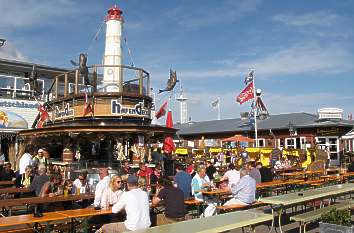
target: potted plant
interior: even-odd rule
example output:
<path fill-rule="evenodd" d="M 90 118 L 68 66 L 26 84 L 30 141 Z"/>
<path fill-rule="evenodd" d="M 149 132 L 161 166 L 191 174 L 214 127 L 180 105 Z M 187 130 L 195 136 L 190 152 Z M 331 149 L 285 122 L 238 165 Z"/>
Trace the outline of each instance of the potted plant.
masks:
<path fill-rule="evenodd" d="M 350 210 L 346 209 L 343 210 L 333 209 L 321 215 L 322 221 L 321 223 L 320 221 L 320 233 L 329 233 L 333 232 L 344 233 L 354 233 L 354 228 L 351 221 L 351 217 Z"/>

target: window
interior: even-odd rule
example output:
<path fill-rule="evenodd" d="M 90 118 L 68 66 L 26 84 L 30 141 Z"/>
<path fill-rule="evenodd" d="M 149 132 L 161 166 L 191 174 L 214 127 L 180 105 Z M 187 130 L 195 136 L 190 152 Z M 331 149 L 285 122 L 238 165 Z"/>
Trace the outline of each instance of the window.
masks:
<path fill-rule="evenodd" d="M 261 138 L 262 139 L 258 139 L 258 146 L 261 147 L 265 147 L 265 139 Z"/>
<path fill-rule="evenodd" d="M 285 141 L 285 147 L 287 148 L 294 149 L 296 147 L 296 143 L 295 138 L 286 138 Z"/>

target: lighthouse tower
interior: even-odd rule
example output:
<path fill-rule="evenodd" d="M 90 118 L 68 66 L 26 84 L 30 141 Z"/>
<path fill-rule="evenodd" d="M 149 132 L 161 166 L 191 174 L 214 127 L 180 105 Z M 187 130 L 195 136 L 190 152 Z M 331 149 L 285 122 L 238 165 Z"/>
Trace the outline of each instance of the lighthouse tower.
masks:
<path fill-rule="evenodd" d="M 188 118 L 187 103 L 188 98 L 185 97 L 183 93 L 183 91 L 181 88 L 180 94 L 178 98 L 175 99 L 179 102 L 180 102 L 180 122 L 181 124 L 186 123 L 188 122 Z"/>
<path fill-rule="evenodd" d="M 118 65 L 122 65 L 122 29 L 124 21 L 122 15 L 122 11 L 116 5 L 107 10 L 108 14 L 106 17 L 106 38 L 105 45 L 104 62 L 105 68 L 104 66 L 103 84 L 107 86 L 106 91 L 111 92 L 123 92 L 123 80 L 122 67 L 112 67 Z"/>

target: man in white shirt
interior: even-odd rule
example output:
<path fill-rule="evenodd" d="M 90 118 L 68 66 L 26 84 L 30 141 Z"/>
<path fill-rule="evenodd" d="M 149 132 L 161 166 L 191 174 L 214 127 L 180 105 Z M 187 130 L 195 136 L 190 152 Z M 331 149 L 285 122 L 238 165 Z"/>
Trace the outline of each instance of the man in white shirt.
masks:
<path fill-rule="evenodd" d="M 24 153 L 25 152 L 22 156 L 19 161 L 19 174 L 22 175 L 24 173 L 27 166 L 32 164 L 32 157 L 31 152 L 32 154 L 34 150 L 33 145 L 29 144 L 26 146 Z"/>
<path fill-rule="evenodd" d="M 101 199 L 103 191 L 109 185 L 110 179 L 107 168 L 100 168 L 99 170 L 99 174 L 100 180 L 96 186 L 95 194 L 94 205 L 95 206 L 100 206 Z"/>
<path fill-rule="evenodd" d="M 232 163 L 230 163 L 228 167 L 229 169 L 229 170 L 225 172 L 224 176 L 222 177 L 221 181 L 223 181 L 227 180 L 228 182 L 228 187 L 232 188 L 232 185 L 236 185 L 239 182 L 240 178 L 240 172 L 237 170 L 236 169 L 234 164 Z"/>
<path fill-rule="evenodd" d="M 144 191 L 138 188 L 138 179 L 135 175 L 130 175 L 127 180 L 127 186 L 129 191 L 123 193 L 121 197 L 116 204 L 113 205 L 112 210 L 113 213 L 117 213 L 124 209 L 126 213 L 126 219 L 124 222 L 112 223 L 103 225 L 100 232 L 109 233 L 119 233 L 129 231 L 133 231 L 143 229 L 147 229 L 151 225 L 149 211 L 149 205 L 148 194 Z"/>

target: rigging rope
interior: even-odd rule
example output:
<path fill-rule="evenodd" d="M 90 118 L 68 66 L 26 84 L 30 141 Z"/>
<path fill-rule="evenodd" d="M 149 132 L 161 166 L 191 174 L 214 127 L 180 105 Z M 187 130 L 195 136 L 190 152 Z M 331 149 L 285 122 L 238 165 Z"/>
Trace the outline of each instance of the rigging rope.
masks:
<path fill-rule="evenodd" d="M 128 42 L 126 38 L 126 36 L 124 30 L 124 26 L 123 29 L 124 36 L 123 36 L 125 44 L 127 48 L 128 52 L 131 62 L 131 66 L 134 67 L 135 67 L 133 59 L 131 50 L 128 44 Z"/>
<path fill-rule="evenodd" d="M 98 39 L 100 33 L 104 24 L 105 24 L 104 20 L 100 25 L 96 33 L 95 34 L 95 35 L 91 41 L 91 42 L 87 50 L 87 55 L 91 49 L 92 49 L 93 45 Z"/>

